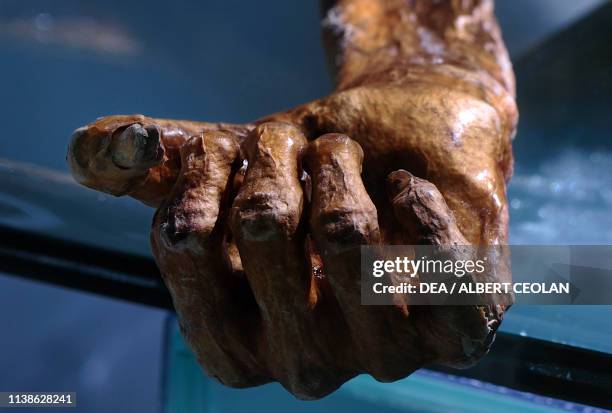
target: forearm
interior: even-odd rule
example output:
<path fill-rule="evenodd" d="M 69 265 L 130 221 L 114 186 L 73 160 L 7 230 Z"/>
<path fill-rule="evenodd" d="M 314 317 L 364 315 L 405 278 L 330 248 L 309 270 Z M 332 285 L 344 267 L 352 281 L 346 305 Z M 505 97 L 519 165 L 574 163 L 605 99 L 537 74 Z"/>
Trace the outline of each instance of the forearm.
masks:
<path fill-rule="evenodd" d="M 322 0 L 324 40 L 330 60 L 336 71 L 338 88 L 343 89 L 359 81 L 361 76 L 387 70 L 393 67 L 410 65 L 423 66 L 454 65 L 470 71 L 485 72 L 503 86 L 507 92 L 514 96 L 514 78 L 510 61 L 494 15 L 492 0 L 444 0 L 437 2 L 426 0 Z"/>

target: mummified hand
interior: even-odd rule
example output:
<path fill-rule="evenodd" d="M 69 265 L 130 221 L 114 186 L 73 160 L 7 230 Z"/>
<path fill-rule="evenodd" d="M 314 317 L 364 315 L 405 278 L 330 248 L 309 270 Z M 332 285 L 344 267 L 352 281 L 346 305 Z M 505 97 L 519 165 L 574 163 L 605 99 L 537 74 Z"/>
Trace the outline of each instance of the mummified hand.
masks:
<path fill-rule="evenodd" d="M 517 118 L 512 70 L 488 0 L 447 1 L 343 0 L 324 5 L 325 40 L 336 67 L 337 90 L 327 97 L 243 126 L 154 119 L 141 116 L 109 116 L 76 131 L 67 155 L 74 177 L 82 184 L 115 195 L 129 195 L 157 208 L 152 231 L 153 251 L 174 301 L 184 335 L 207 373 L 229 386 L 244 387 L 277 380 L 299 398 L 317 398 L 329 393 L 350 378 L 364 371 L 383 381 L 396 380 L 433 361 L 454 366 L 470 365 L 487 352 L 505 307 L 385 307 L 360 305 L 359 245 L 366 244 L 504 244 L 507 240 L 507 204 L 504 187 L 512 171 L 511 141 Z M 505 272 L 491 278 L 510 277 Z"/>

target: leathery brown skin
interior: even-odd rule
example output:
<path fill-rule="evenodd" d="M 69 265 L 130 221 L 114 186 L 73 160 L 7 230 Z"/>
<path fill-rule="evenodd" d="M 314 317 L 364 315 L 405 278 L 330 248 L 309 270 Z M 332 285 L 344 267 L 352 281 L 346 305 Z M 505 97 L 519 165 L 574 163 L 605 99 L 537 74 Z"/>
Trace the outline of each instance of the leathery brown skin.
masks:
<path fill-rule="evenodd" d="M 129 195 L 157 209 L 152 230 L 152 249 L 175 304 L 184 336 L 207 373 L 229 386 L 244 387 L 277 380 L 298 398 L 319 398 L 331 392 L 353 376 L 366 372 L 383 381 L 396 380 L 433 361 L 457 367 L 473 364 L 488 351 L 508 303 L 488 306 L 361 306 L 359 293 L 359 246 L 366 244 L 425 244 L 443 248 L 470 244 L 482 246 L 507 244 L 508 216 L 505 186 L 512 173 L 511 143 L 517 120 L 512 69 L 489 0 L 451 0 L 436 2 L 421 0 L 340 0 L 323 2 L 326 47 L 336 72 L 337 89 L 328 97 L 243 125 L 153 119 L 141 115 L 105 117 L 75 132 L 66 157 L 76 180 L 89 187 L 116 195 Z M 510 281 L 510 270 L 487 273 L 483 281 Z"/>

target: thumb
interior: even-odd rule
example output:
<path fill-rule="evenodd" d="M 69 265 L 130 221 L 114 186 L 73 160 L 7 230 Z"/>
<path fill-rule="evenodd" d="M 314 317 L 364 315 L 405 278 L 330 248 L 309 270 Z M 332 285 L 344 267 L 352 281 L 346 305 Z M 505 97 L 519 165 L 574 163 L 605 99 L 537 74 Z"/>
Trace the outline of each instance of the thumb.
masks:
<path fill-rule="evenodd" d="M 73 177 L 81 184 L 96 190 L 118 196 L 129 195 L 150 206 L 157 207 L 167 197 L 178 177 L 180 170 L 180 147 L 191 137 L 210 131 L 226 131 L 240 142 L 254 126 L 248 124 L 240 125 L 151 118 L 140 115 L 120 115 L 100 118 L 94 122 L 76 130 L 71 138 L 66 158 Z"/>

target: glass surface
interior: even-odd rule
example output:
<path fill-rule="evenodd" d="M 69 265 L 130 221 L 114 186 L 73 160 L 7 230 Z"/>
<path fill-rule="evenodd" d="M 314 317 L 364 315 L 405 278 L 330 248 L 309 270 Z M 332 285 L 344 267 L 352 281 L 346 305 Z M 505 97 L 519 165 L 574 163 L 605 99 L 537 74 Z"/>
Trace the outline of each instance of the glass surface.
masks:
<path fill-rule="evenodd" d="M 515 244 L 546 244 L 550 245 L 593 244 L 612 244 L 612 142 L 609 138 L 609 132 L 612 128 L 612 99 L 612 50 L 609 46 L 609 40 L 612 35 L 612 3 L 607 5 L 557 35 L 515 62 L 518 100 L 521 115 L 517 137 L 514 143 L 515 174 L 509 185 L 511 224 L 510 241 Z M 514 306 L 505 317 L 501 330 L 612 353 L 612 306 Z"/>
<path fill-rule="evenodd" d="M 0 344 L 0 391 L 64 391 L 77 392 L 77 407 L 68 411 L 93 413 L 122 412 L 157 412 L 160 404 L 162 344 L 165 312 L 141 306 L 25 280 L 0 273 L 0 325 L 2 329 Z M 42 410 L 24 408 L 16 410 L 24 413 Z"/>
<path fill-rule="evenodd" d="M 460 378 L 424 370 L 415 373 L 408 378 L 394 383 L 380 383 L 368 376 L 359 376 L 348 382 L 331 395 L 315 402 L 296 400 L 277 383 L 273 383 L 250 389 L 232 389 L 221 385 L 204 376 L 192 353 L 185 345 L 174 318 L 168 320 L 168 341 L 164 388 L 164 413 L 201 412 L 238 412 L 265 413 L 273 411 L 299 413 L 333 413 L 348 411 L 355 413 L 375 412 L 380 413 L 487 413 L 491 412 L 522 413 L 586 412 L 597 413 L 601 410 L 577 404 L 539 396 L 481 382 L 477 380 Z"/>

